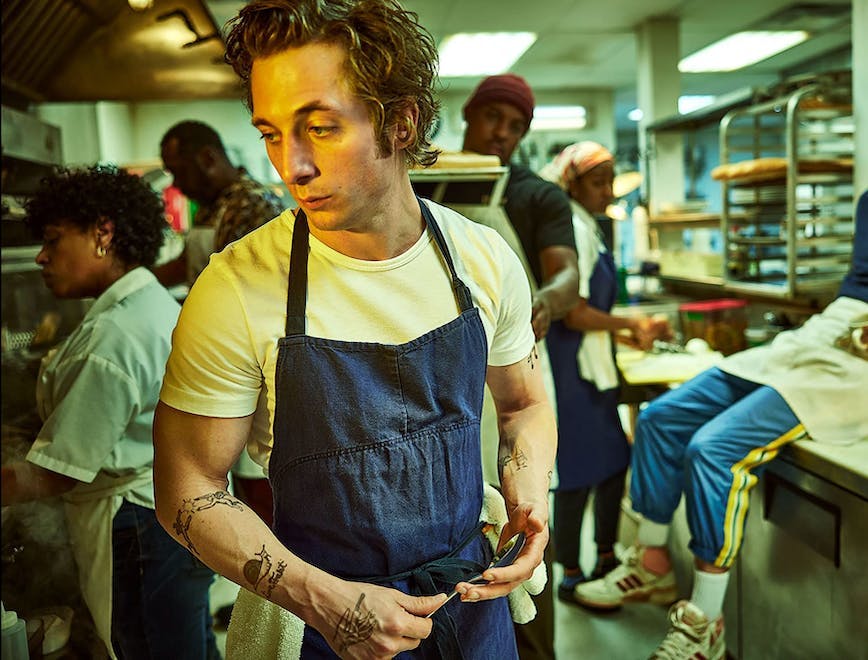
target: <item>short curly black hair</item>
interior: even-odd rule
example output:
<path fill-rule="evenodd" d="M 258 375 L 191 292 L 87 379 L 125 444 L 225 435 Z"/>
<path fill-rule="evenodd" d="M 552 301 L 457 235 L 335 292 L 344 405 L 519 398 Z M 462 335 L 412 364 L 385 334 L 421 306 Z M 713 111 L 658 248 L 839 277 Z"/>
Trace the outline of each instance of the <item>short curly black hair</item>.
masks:
<path fill-rule="evenodd" d="M 61 223 L 69 223 L 84 231 L 105 220 L 114 221 L 114 232 L 110 251 L 127 267 L 152 266 L 164 241 L 167 225 L 164 206 L 161 198 L 142 178 L 114 165 L 97 165 L 79 169 L 60 169 L 53 175 L 42 179 L 36 194 L 26 202 L 27 226 L 41 240 L 46 226 Z"/>

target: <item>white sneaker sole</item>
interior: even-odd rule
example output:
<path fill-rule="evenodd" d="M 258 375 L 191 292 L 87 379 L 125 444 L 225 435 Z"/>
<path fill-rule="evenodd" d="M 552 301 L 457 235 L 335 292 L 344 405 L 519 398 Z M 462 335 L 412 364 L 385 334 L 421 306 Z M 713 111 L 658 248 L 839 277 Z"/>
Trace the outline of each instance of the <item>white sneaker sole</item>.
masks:
<path fill-rule="evenodd" d="M 631 593 L 625 593 L 619 601 L 611 602 L 605 602 L 584 596 L 574 591 L 574 598 L 579 604 L 591 609 L 606 611 L 610 611 L 618 609 L 625 603 L 641 602 L 648 602 L 665 606 L 669 606 L 678 600 L 677 590 L 675 586 L 655 588 L 645 590 L 637 590 Z"/>

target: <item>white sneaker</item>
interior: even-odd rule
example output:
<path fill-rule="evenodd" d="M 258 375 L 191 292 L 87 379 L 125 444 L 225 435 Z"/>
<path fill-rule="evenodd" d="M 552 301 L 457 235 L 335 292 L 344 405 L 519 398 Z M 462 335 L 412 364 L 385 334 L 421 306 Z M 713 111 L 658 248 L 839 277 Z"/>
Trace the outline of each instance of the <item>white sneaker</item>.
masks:
<path fill-rule="evenodd" d="M 671 626 L 670 631 L 656 651 L 651 655 L 649 660 L 723 660 L 725 653 L 724 625 L 722 615 L 711 622 L 700 609 L 688 601 L 682 600 L 671 607 L 669 611 Z"/>
<path fill-rule="evenodd" d="M 644 568 L 642 561 L 646 548 L 639 546 L 631 546 L 621 559 L 623 563 L 600 579 L 579 584 L 575 587 L 574 596 L 578 603 L 593 609 L 609 610 L 618 608 L 626 602 L 645 601 L 668 605 L 676 601 L 677 595 L 674 571 L 670 571 L 663 575 L 657 575 Z"/>

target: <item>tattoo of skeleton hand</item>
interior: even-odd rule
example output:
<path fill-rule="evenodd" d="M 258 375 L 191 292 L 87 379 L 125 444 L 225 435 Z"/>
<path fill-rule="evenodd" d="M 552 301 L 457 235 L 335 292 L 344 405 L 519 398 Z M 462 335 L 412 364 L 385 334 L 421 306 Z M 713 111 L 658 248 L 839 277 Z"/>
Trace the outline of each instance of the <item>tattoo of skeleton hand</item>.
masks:
<path fill-rule="evenodd" d="M 183 538 L 188 549 L 194 554 L 200 555 L 189 535 L 194 515 L 202 511 L 221 505 L 228 506 L 237 510 L 244 510 L 243 503 L 224 491 L 216 491 L 216 492 L 197 497 L 191 500 L 182 500 L 182 507 L 178 509 L 176 520 L 173 524 L 173 528 L 177 535 Z"/>
<path fill-rule="evenodd" d="M 364 606 L 365 593 L 361 593 L 354 610 L 347 609 L 337 624 L 334 639 L 339 645 L 339 652 L 343 653 L 348 647 L 368 639 L 372 636 L 377 622 L 375 613 Z"/>

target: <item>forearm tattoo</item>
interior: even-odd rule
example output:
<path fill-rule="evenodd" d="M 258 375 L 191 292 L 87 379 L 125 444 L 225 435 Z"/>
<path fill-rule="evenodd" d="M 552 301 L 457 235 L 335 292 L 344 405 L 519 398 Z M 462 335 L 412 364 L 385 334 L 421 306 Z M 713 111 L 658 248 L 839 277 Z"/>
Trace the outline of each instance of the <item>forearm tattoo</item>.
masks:
<path fill-rule="evenodd" d="M 531 369 L 534 369 L 536 364 L 539 360 L 539 356 L 538 354 L 536 345 L 535 344 L 531 351 L 526 360 Z"/>
<path fill-rule="evenodd" d="M 376 626 L 376 614 L 364 606 L 365 593 L 361 593 L 354 610 L 347 609 L 337 624 L 334 639 L 339 648 L 339 652 L 343 653 L 350 646 L 365 641 L 371 637 Z"/>
<path fill-rule="evenodd" d="M 509 454 L 500 458 L 499 465 L 501 475 L 508 465 L 512 471 L 516 472 L 528 467 L 529 463 L 527 457 L 520 448 L 514 448 L 511 454 Z"/>
<path fill-rule="evenodd" d="M 266 599 L 270 598 L 273 591 L 283 574 L 286 568 L 286 562 L 279 559 L 276 566 L 272 572 L 273 564 L 271 556 L 263 545 L 261 551 L 255 554 L 255 558 L 246 562 L 243 568 L 243 573 L 245 578 L 255 591 L 264 580 L 265 589 L 263 593 Z"/>
<path fill-rule="evenodd" d="M 240 511 L 244 510 L 243 503 L 225 491 L 218 491 L 189 500 L 182 500 L 182 506 L 178 510 L 176 520 L 173 525 L 173 529 L 179 537 L 183 538 L 188 549 L 196 555 L 200 554 L 193 543 L 189 534 L 193 519 L 196 514 L 219 505 L 227 506 Z"/>

